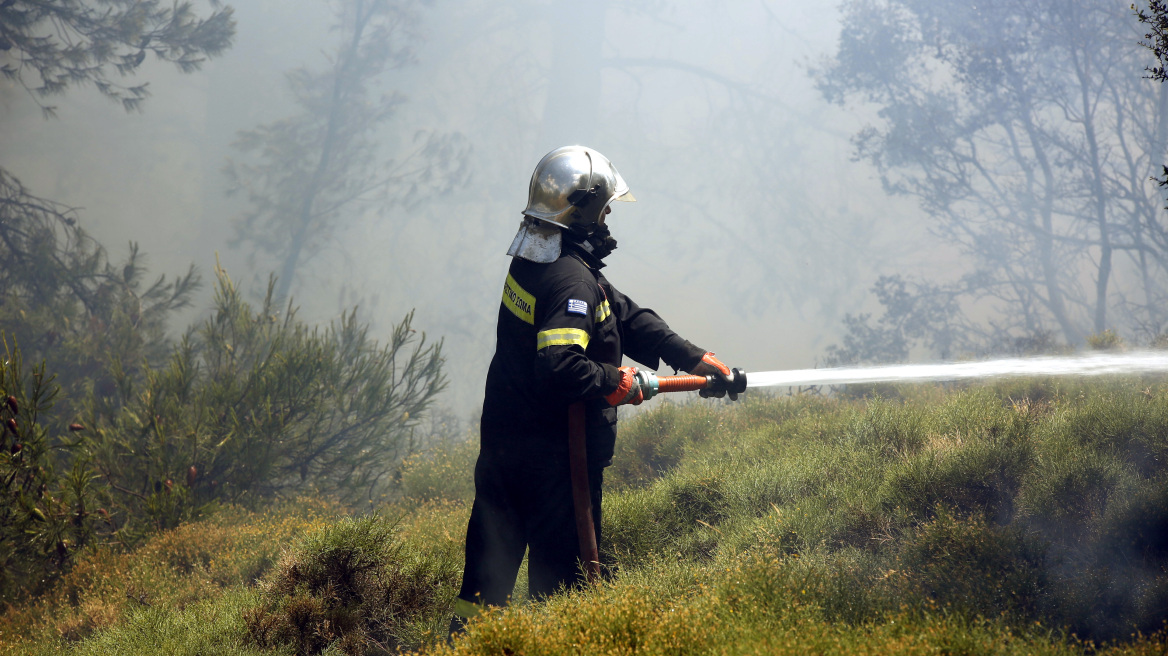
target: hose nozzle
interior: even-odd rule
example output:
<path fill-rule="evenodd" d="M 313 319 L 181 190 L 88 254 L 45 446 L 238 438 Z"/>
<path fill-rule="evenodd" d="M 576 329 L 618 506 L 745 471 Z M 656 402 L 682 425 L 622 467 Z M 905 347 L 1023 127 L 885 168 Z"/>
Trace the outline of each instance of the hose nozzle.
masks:
<path fill-rule="evenodd" d="M 635 375 L 642 392 L 644 400 L 648 400 L 660 393 L 707 390 L 716 391 L 722 391 L 734 394 L 740 394 L 746 390 L 747 383 L 746 372 L 738 368 L 732 368 L 729 382 L 715 375 L 705 376 L 693 375 L 659 376 L 649 371 L 638 371 Z"/>

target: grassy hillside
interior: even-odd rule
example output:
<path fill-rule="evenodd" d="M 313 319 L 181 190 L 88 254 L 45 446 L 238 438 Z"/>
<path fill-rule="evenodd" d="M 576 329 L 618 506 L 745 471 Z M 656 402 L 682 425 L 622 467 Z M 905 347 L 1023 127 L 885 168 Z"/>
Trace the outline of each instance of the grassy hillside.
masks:
<path fill-rule="evenodd" d="M 1168 383 L 1127 379 L 1091 382 L 1032 381 L 959 389 L 898 387 L 871 398 L 749 396 L 738 404 L 659 404 L 622 425 L 616 462 L 607 474 L 602 552 L 610 577 L 602 584 L 539 604 L 521 602 L 472 624 L 466 636 L 448 647 L 440 640 L 461 567 L 461 541 L 469 506 L 474 445 L 456 445 L 413 459 L 401 474 L 401 499 L 362 518 L 342 519 L 326 504 L 301 502 L 262 516 L 231 510 L 162 534 L 134 554 L 92 553 L 49 595 L 10 609 L 0 619 L 0 653 L 205 654 L 378 653 L 403 648 L 442 653 L 1018 653 L 1163 654 L 1168 646 Z"/>

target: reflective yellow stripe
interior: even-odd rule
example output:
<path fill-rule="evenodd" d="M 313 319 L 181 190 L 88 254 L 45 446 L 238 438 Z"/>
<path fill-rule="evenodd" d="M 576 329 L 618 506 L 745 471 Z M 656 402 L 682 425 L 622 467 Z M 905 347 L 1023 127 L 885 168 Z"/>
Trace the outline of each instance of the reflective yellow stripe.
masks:
<path fill-rule="evenodd" d="M 604 300 L 596 309 L 596 322 L 601 323 L 612 314 L 608 300 Z"/>
<path fill-rule="evenodd" d="M 480 614 L 484 612 L 485 608 L 481 605 L 457 597 L 453 610 L 454 614 L 464 619 L 471 619 L 476 617 Z"/>
<path fill-rule="evenodd" d="M 537 334 L 537 351 L 550 346 L 565 345 L 578 345 L 586 349 L 590 339 L 589 334 L 585 330 L 569 328 L 563 328 L 551 330 L 543 331 Z"/>
<path fill-rule="evenodd" d="M 534 314 L 535 298 L 518 284 L 509 273 L 504 286 L 502 304 L 520 319 L 529 324 L 534 324 Z"/>

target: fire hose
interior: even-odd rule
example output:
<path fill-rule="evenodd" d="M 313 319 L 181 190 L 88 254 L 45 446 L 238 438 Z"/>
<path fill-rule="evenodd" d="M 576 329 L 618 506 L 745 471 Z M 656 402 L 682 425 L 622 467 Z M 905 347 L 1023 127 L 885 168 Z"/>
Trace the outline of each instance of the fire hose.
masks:
<path fill-rule="evenodd" d="M 589 481 L 587 459 L 585 415 L 583 401 L 569 405 L 569 455 L 573 500 L 580 555 L 588 581 L 596 582 L 600 575 L 600 565 Z M 661 393 L 667 393 L 708 390 L 716 392 L 743 393 L 747 386 L 746 373 L 740 369 L 733 368 L 729 380 L 716 376 L 685 375 L 659 376 L 647 371 L 639 371 L 635 374 L 645 401 Z"/>

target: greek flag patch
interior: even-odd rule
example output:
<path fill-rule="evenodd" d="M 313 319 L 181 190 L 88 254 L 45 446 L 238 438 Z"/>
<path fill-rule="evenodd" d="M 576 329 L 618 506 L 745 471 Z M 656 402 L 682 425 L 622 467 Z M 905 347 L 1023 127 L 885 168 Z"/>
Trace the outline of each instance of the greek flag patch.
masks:
<path fill-rule="evenodd" d="M 584 300 L 576 299 L 569 299 L 567 302 L 567 312 L 584 316 L 587 316 L 588 312 L 588 308 L 587 304 Z"/>

